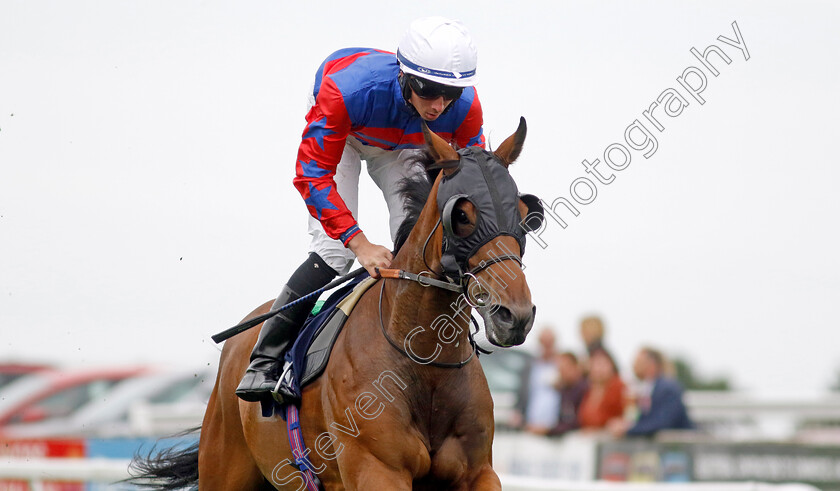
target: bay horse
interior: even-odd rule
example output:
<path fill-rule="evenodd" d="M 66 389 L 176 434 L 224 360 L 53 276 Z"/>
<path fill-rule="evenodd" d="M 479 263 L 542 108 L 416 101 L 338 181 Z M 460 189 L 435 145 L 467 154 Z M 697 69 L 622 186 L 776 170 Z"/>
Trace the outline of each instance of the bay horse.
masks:
<path fill-rule="evenodd" d="M 414 196 L 407 196 L 411 230 L 384 276 L 399 269 L 409 281 L 382 278 L 360 298 L 338 337 L 323 375 L 302 390 L 300 425 L 309 453 L 303 456 L 326 490 L 441 490 L 501 490 L 501 484 L 492 467 L 491 447 L 494 435 L 493 402 L 470 335 L 470 305 L 481 313 L 490 342 L 502 347 L 521 344 L 533 325 L 535 310 L 520 262 L 525 233 L 514 230 L 534 214 L 534 202 L 521 199 L 507 168 L 520 154 L 526 131 L 524 117 L 517 130 L 494 153 L 474 147 L 457 151 L 423 125 L 430 163 L 440 171 L 434 182 L 415 183 Z M 253 329 L 228 340 L 223 348 L 216 383 L 207 407 L 197 448 L 168 452 L 140 463 L 144 478 L 164 478 L 159 490 L 198 485 L 198 490 L 306 489 L 305 477 L 292 464 L 296 460 L 289 443 L 285 421 L 279 416 L 263 417 L 260 403 L 240 401 L 233 392 L 244 373 L 259 330 Z M 484 173 L 486 192 L 470 195 L 468 190 L 480 188 L 476 173 Z M 270 310 L 270 300 L 249 314 L 249 319 Z M 470 171 L 464 161 L 485 160 Z M 451 196 L 439 196 L 444 187 Z M 485 300 L 492 295 L 492 310 Z"/>

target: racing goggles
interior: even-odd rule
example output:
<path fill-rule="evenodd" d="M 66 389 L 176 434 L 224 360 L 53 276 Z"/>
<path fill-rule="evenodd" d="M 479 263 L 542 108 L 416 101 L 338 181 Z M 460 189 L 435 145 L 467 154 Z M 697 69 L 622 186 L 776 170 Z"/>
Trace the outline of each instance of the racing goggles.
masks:
<path fill-rule="evenodd" d="M 413 92 L 422 99 L 436 99 L 440 97 L 450 101 L 459 99 L 464 89 L 461 87 L 453 87 L 434 82 L 414 76 L 408 76 L 408 83 Z"/>

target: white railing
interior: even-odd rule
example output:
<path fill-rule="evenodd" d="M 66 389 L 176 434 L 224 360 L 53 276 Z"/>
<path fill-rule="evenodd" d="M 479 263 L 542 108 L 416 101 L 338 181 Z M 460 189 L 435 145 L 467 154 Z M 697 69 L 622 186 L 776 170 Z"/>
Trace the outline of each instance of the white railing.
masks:
<path fill-rule="evenodd" d="M 494 447 L 494 464 L 503 477 L 506 490 L 538 490 L 543 489 L 592 491 L 650 489 L 699 491 L 708 489 L 742 491 L 764 490 L 781 491 L 813 490 L 811 486 L 795 485 L 788 486 L 748 483 L 712 484 L 697 483 L 689 484 L 622 484 L 588 481 L 595 475 L 596 449 L 601 440 L 596 436 L 570 434 L 558 440 L 518 433 L 497 432 Z M 693 418 L 700 423 L 728 430 L 728 434 L 718 435 L 713 430 L 712 441 L 726 442 L 735 440 L 765 442 L 769 440 L 785 441 L 796 435 L 796 442 L 815 441 L 834 443 L 840 442 L 840 427 L 820 428 L 819 438 L 807 437 L 796 426 L 803 421 L 822 422 L 827 426 L 840 421 L 840 396 L 830 395 L 807 398 L 761 398 L 739 393 L 692 392 L 686 394 L 686 401 Z M 67 480 L 108 483 L 128 478 L 128 461 L 105 459 L 36 459 L 18 460 L 0 457 L 0 479 Z M 205 406 L 140 405 L 131 412 L 131 420 L 138 434 L 153 435 L 172 433 L 201 423 Z M 670 441 L 666 434 L 659 441 Z M 537 478 L 523 477 L 528 475 L 541 477 Z M 31 489 L 40 489 L 36 483 Z"/>
<path fill-rule="evenodd" d="M 809 397 L 779 397 L 775 398 L 759 397 L 736 392 L 701 392 L 686 392 L 686 403 L 693 419 L 711 430 L 714 436 L 727 440 L 786 440 L 803 437 L 810 439 L 810 433 L 806 436 L 799 428 L 802 422 L 807 421 L 818 424 L 822 421 L 826 426 L 840 422 L 840 395 L 835 394 Z M 130 420 L 137 435 L 159 435 L 172 433 L 200 424 L 204 415 L 205 406 L 200 404 L 182 405 L 160 405 L 140 404 L 131 411 Z M 826 427 L 820 427 L 823 442 L 830 439 L 834 443 L 840 443 L 840 429 L 825 436 Z"/>
<path fill-rule="evenodd" d="M 42 481 L 76 481 L 102 483 L 113 483 L 129 477 L 128 468 L 129 460 L 101 459 L 79 459 L 65 458 L 16 459 L 0 459 L 0 479 L 11 479 L 28 481 L 32 490 L 42 489 Z M 814 487 L 801 484 L 784 484 L 774 485 L 759 483 L 616 483 L 599 481 L 593 482 L 573 482 L 508 475 L 500 475 L 504 491 L 540 491 L 544 490 L 559 491 L 819 491 Z"/>
<path fill-rule="evenodd" d="M 151 404 L 145 402 L 136 404 L 129 409 L 129 421 L 134 435 L 154 436 L 174 434 L 201 425 L 206 408 L 206 404 L 193 403 L 185 404 L 181 403 Z"/>
<path fill-rule="evenodd" d="M 596 436 L 574 433 L 561 438 L 549 438 L 526 433 L 496 432 L 493 444 L 493 464 L 496 471 L 505 475 L 536 476 L 552 481 L 556 480 L 574 482 L 591 481 L 596 474 L 596 459 L 599 440 Z"/>
<path fill-rule="evenodd" d="M 821 430 L 835 426 L 840 420 L 840 394 L 829 394 L 798 397 L 762 397 L 736 392 L 715 392 L 695 391 L 686 393 L 685 400 L 692 418 L 697 422 L 709 428 L 715 436 L 730 440 L 759 439 L 770 440 L 813 439 L 811 434 L 801 429 L 802 423 L 807 422 L 819 426 Z M 829 435 L 820 435 L 824 441 L 836 443 L 840 442 L 836 430 Z"/>
<path fill-rule="evenodd" d="M 748 482 L 738 483 L 624 483 L 600 481 L 590 482 L 573 482 L 543 479 L 509 475 L 500 475 L 504 491 L 646 491 L 820 491 L 813 486 L 801 484 L 769 484 Z"/>
<path fill-rule="evenodd" d="M 131 460 L 98 458 L 83 459 L 79 458 L 12 458 L 0 457 L 0 480 L 15 480 L 26 481 L 29 485 L 28 490 L 39 491 L 45 488 L 43 483 L 56 481 L 65 482 L 90 482 L 104 484 L 111 488 L 110 484 L 131 477 L 127 469 Z"/>

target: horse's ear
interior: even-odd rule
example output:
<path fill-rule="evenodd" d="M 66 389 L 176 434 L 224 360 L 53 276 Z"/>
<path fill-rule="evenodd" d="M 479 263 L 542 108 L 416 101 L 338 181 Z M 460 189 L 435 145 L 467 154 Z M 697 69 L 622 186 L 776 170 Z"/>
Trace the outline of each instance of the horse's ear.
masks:
<path fill-rule="evenodd" d="M 460 157 L 456 151 L 442 138 L 430 130 L 425 122 L 426 121 L 421 121 L 421 125 L 426 143 L 429 151 L 434 159 L 436 163 L 447 161 L 456 161 L 460 160 Z"/>
<path fill-rule="evenodd" d="M 505 167 L 507 167 L 517 159 L 521 152 L 527 131 L 526 121 L 524 117 L 521 117 L 519 125 L 515 133 L 505 140 L 494 153 L 502 162 Z"/>

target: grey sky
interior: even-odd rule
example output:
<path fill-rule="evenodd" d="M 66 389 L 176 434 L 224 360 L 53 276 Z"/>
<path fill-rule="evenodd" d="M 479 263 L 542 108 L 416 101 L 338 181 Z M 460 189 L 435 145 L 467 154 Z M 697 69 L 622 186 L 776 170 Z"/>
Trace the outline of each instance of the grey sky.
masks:
<path fill-rule="evenodd" d="M 307 250 L 306 211 L 291 183 L 295 155 L 304 121 L 306 91 L 322 58 L 342 46 L 368 46 L 392 50 L 411 19 L 436 13 L 464 20 L 479 46 L 479 92 L 485 112 L 485 131 L 495 145 L 515 129 L 520 114 L 528 119 L 529 131 L 524 153 L 512 171 L 521 189 L 549 201 L 569 194 L 569 183 L 586 174 L 581 160 L 600 158 L 609 144 L 624 141 L 624 130 L 667 88 L 681 89 L 676 79 L 688 66 L 701 66 L 688 50 L 718 44 L 733 61 L 728 65 L 714 59 L 721 75 L 709 78 L 703 106 L 692 98 L 679 117 L 662 117 L 664 132 L 654 132 L 659 148 L 648 160 L 634 149 L 631 163 L 597 194 L 563 230 L 554 225 L 544 232 L 545 250 L 530 243 L 525 262 L 541 325 L 553 325 L 565 347 L 580 349 L 576 323 L 583 314 L 599 311 L 607 320 L 608 342 L 626 367 L 640 344 L 652 343 L 692 359 L 704 374 L 729 373 L 739 387 L 770 394 L 820 390 L 828 385 L 839 365 L 835 331 L 840 325 L 840 275 L 836 146 L 838 134 L 838 6 L 828 2 L 521 2 L 416 2 L 404 7 L 388 2 L 253 2 L 53 2 L 0 0 L 0 358 L 54 360 L 64 364 L 161 361 L 181 365 L 206 363 L 218 357 L 210 335 L 233 324 L 277 291 Z M 382 198 L 369 179 L 363 178 L 360 223 L 368 235 L 385 243 L 388 235 Z M 716 39 L 721 35 L 734 39 L 731 22 L 737 21 L 751 58 Z"/>

